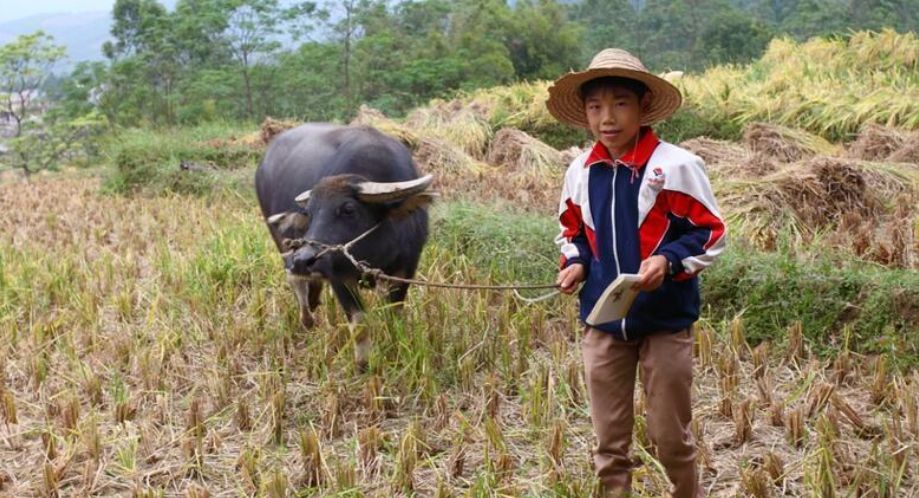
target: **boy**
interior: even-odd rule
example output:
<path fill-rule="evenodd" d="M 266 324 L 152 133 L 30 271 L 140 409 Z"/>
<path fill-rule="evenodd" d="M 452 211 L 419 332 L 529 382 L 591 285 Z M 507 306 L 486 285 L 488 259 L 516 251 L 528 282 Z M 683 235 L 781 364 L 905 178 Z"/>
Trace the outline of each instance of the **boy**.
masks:
<path fill-rule="evenodd" d="M 596 55 L 586 71 L 566 74 L 549 88 L 548 110 L 560 121 L 589 129 L 597 140 L 592 149 L 573 160 L 566 173 L 560 204 L 561 232 L 557 239 L 563 257 L 557 282 L 564 293 L 572 293 L 580 282 L 585 282 L 580 293 L 580 317 L 583 322 L 605 288 L 621 273 L 638 273 L 640 293 L 625 319 L 586 328 L 582 346 L 593 426 L 598 439 L 593 463 L 608 496 L 627 496 L 631 485 L 629 450 L 632 437 L 634 384 L 638 365 L 647 403 L 647 429 L 673 487 L 672 496 L 679 498 L 702 497 L 691 430 L 692 325 L 699 317 L 698 273 L 718 258 L 725 245 L 725 227 L 700 158 L 674 145 L 660 141 L 649 126 L 671 116 L 683 102 L 678 88 L 649 72 L 639 60 L 624 50 L 606 49 Z"/>

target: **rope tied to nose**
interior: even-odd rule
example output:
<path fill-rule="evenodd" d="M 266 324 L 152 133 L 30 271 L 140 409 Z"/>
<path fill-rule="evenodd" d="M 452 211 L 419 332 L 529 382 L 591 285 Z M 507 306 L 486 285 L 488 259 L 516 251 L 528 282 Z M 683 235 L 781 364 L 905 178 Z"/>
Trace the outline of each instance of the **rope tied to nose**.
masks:
<path fill-rule="evenodd" d="M 557 284 L 521 284 L 499 285 L 467 284 L 456 284 L 400 277 L 387 274 L 380 269 L 369 266 L 366 262 L 358 260 L 350 251 L 355 244 L 368 236 L 382 224 L 378 223 L 347 243 L 341 244 L 328 244 L 304 238 L 296 239 L 286 239 L 283 243 L 285 248 L 290 252 L 307 245 L 322 249 L 314 258 L 319 258 L 326 254 L 337 252 L 343 255 L 363 274 L 377 279 L 400 283 L 446 289 L 475 290 L 512 291 L 516 297 L 528 304 L 532 304 L 549 299 L 559 293 Z M 534 298 L 528 298 L 520 294 L 518 290 L 537 290 L 539 289 L 555 289 L 551 292 Z"/>

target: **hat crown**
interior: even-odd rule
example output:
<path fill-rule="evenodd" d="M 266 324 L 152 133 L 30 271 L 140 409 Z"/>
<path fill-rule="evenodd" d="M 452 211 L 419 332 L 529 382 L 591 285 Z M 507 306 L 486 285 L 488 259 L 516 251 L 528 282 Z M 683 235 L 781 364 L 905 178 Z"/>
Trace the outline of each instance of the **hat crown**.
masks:
<path fill-rule="evenodd" d="M 586 70 L 579 72 L 571 72 L 559 78 L 548 89 L 549 97 L 545 103 L 551 114 L 562 122 L 589 129 L 583 101 L 580 94 L 581 86 L 592 79 L 603 77 L 614 77 L 627 78 L 639 81 L 648 88 L 650 98 L 648 106 L 642 113 L 642 125 L 650 125 L 671 116 L 682 104 L 682 96 L 680 90 L 668 81 L 651 73 L 637 57 L 622 49 L 609 48 L 603 50 L 595 56 Z"/>
<path fill-rule="evenodd" d="M 640 60 L 626 50 L 614 48 L 609 48 L 603 50 L 594 56 L 587 70 L 600 69 L 625 69 L 643 72 L 649 72 Z"/>

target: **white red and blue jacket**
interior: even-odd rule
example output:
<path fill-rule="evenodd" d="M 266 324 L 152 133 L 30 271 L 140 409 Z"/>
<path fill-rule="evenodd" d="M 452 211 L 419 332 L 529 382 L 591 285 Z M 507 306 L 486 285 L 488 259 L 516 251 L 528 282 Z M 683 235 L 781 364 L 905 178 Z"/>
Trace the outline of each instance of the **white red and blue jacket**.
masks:
<path fill-rule="evenodd" d="M 655 332 L 675 332 L 685 329 L 698 319 L 700 307 L 697 275 L 721 254 L 726 244 L 726 229 L 700 158 L 682 148 L 659 140 L 650 128 L 643 128 L 636 146 L 617 160 L 612 159 L 606 147 L 599 142 L 591 149 L 574 159 L 566 172 L 559 210 L 561 232 L 556 239 L 561 251 L 563 268 L 575 263 L 584 264 L 587 276 L 580 293 L 580 318 L 584 321 L 605 288 L 621 273 L 638 273 L 641 262 L 653 255 L 665 255 L 673 271 L 656 291 L 640 293 L 625 319 L 598 325 L 597 328 L 624 340 L 634 339 Z"/>

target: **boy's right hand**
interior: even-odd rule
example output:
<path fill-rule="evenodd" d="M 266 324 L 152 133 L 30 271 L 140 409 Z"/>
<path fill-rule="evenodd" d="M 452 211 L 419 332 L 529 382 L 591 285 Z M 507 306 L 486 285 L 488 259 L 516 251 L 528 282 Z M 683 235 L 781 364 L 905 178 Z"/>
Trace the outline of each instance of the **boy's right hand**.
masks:
<path fill-rule="evenodd" d="M 555 284 L 559 286 L 560 293 L 571 294 L 577 289 L 577 285 L 585 279 L 586 272 L 583 264 L 575 263 L 563 269 L 559 273 Z"/>

